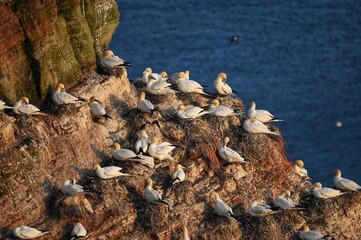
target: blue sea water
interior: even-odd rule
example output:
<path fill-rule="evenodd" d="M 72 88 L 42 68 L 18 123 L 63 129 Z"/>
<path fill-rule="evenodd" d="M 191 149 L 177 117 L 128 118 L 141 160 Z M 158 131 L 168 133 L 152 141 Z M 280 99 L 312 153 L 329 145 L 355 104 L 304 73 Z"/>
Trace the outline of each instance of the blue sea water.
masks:
<path fill-rule="evenodd" d="M 340 168 L 344 176 L 353 179 L 361 185 L 361 169 L 360 165 L 361 149 L 361 1 L 355 0 L 288 1 L 284 0 L 229 0 L 225 1 L 213 0 L 164 0 L 152 1 L 130 0 L 117 0 L 121 15 L 120 24 L 109 47 L 120 56 L 133 64 L 133 68 L 128 68 L 129 77 L 133 79 L 140 77 L 145 68 L 149 66 L 156 72 L 164 70 L 170 73 L 187 69 L 191 70 L 191 78 L 202 83 L 210 84 L 220 71 L 228 74 L 228 83 L 239 92 L 238 96 L 248 105 L 252 100 L 256 102 L 258 108 L 268 110 L 285 121 L 277 124 L 285 139 L 287 153 L 291 161 L 302 159 L 311 176 L 331 187 L 333 169 Z M 239 40 L 232 44 L 229 39 L 233 35 L 239 35 Z M 336 127 L 336 121 L 342 122 L 342 127 Z"/>

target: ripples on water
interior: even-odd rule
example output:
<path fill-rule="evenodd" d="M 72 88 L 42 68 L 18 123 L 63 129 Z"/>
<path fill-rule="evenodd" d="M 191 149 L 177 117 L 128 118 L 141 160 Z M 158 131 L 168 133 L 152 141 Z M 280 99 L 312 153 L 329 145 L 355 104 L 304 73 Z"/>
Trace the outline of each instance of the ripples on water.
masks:
<path fill-rule="evenodd" d="M 361 168 L 359 164 L 361 151 L 361 1 L 248 1 L 230 0 L 226 1 L 212 0 L 203 1 L 172 0 L 145 1 L 133 0 L 118 1 L 121 17 L 121 22 L 109 47 L 134 65 L 127 70 L 131 79 L 140 77 L 145 68 L 150 65 L 156 73 L 164 70 L 170 73 L 188 68 L 191 72 L 191 78 L 203 83 L 211 83 L 219 72 L 226 72 L 231 86 L 239 92 L 238 96 L 247 104 L 254 100 L 259 108 L 267 109 L 286 122 L 276 124 L 284 135 L 288 155 L 291 160 L 303 159 L 310 174 L 327 185 L 332 185 L 332 173 L 335 168 L 340 168 L 344 176 L 356 180 L 361 185 Z M 231 45 L 229 37 L 236 34 L 240 37 L 237 43 Z M 340 129 L 336 127 L 336 121 L 341 121 L 343 125 Z"/>

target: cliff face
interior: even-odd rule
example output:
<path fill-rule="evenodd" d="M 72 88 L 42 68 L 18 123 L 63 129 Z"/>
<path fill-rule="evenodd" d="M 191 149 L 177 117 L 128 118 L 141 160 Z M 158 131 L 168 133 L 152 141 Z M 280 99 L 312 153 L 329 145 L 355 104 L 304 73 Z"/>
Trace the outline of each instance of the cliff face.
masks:
<path fill-rule="evenodd" d="M 51 234 L 41 239 L 67 239 L 74 223 L 80 220 L 91 235 L 90 239 L 181 239 L 181 224 L 187 224 L 191 239 L 297 239 L 297 231 L 307 222 L 311 227 L 331 236 L 335 239 L 361 239 L 360 213 L 361 195 L 356 193 L 349 193 L 336 199 L 320 200 L 309 197 L 307 191 L 310 184 L 295 173 L 284 152 L 282 138 L 244 133 L 239 117 L 219 118 L 208 116 L 190 121 L 173 118 L 174 111 L 181 103 L 205 105 L 210 101 L 197 94 L 184 94 L 160 96 L 147 96 L 163 114 L 141 114 L 134 110 L 138 93 L 128 80 L 125 71 L 120 78 L 101 76 L 94 74 L 71 91 L 77 95 L 88 98 L 95 95 L 102 101 L 112 119 L 94 123 L 88 107 L 67 106 L 63 107 L 50 106 L 49 116 L 12 117 L 0 112 L 0 148 L 1 173 L 0 178 L 0 214 L 1 238 L 10 238 L 12 228 L 24 224 L 51 230 Z M 117 161 L 111 157 L 109 147 L 115 140 L 125 148 L 133 148 L 136 134 L 144 127 L 149 135 L 180 145 L 171 155 L 185 167 L 186 181 L 173 186 L 170 182 L 175 165 L 166 161 L 158 163 L 156 168 L 150 168 L 136 163 Z M 285 188 L 295 193 L 294 199 L 307 207 L 305 211 L 286 211 L 264 218 L 250 217 L 247 213 L 249 203 L 258 198 L 270 201 Z M 245 165 L 227 164 L 220 160 L 216 152 L 223 136 L 231 136 L 229 146 L 242 154 L 250 163 Z M 132 177 L 121 177 L 109 180 L 101 180 L 94 176 L 92 169 L 97 162 L 104 166 L 115 165 L 119 166 Z M 144 179 L 151 176 L 155 186 L 171 206 L 149 204 L 143 199 Z M 216 215 L 210 193 L 217 191 L 222 199 L 231 206 L 240 224 Z M 90 193 L 83 196 L 67 197 L 58 192 L 62 182 L 74 178 Z M 242 108 L 241 99 L 219 98 L 221 104 Z M 161 127 L 153 123 L 156 119 Z"/>
<path fill-rule="evenodd" d="M 96 63 L 96 55 L 107 48 L 119 20 L 119 12 L 115 0 L 64 0 L 60 1 L 52 0 L 15 0 L 0 3 L 0 98 L 14 101 L 22 96 L 27 96 L 34 101 L 43 100 L 57 82 L 70 83 L 77 81 L 84 74 L 94 70 Z"/>

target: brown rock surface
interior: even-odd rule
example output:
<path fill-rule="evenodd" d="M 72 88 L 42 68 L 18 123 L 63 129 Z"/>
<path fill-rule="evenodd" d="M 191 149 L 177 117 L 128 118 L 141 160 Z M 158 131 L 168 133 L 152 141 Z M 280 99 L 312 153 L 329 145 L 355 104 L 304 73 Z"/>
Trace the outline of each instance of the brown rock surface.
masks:
<path fill-rule="evenodd" d="M 182 103 L 191 104 L 196 101 L 203 107 L 210 101 L 197 94 L 187 95 L 183 94 L 162 96 L 146 95 L 162 113 L 142 114 L 135 110 L 138 91 L 130 84 L 124 71 L 119 78 L 90 74 L 70 92 L 86 98 L 96 95 L 103 103 L 112 119 L 94 123 L 87 105 L 71 106 L 49 106 L 48 116 L 9 117 L 0 112 L 2 122 L 0 129 L 8 129 L 1 139 L 12 139 L 0 144 L 0 214 L 1 237 L 6 239 L 11 237 L 11 229 L 22 224 L 51 230 L 51 234 L 38 239 L 68 239 L 73 224 L 79 221 L 86 227 L 91 239 L 181 239 L 181 224 L 187 224 L 191 239 L 297 239 L 297 232 L 304 223 L 336 239 L 360 239 L 361 197 L 359 193 L 350 193 L 335 199 L 319 200 L 307 195 L 308 182 L 296 175 L 284 152 L 282 138 L 260 134 L 246 134 L 241 127 L 242 117 L 220 118 L 208 116 L 194 120 L 179 120 L 171 114 Z M 187 177 L 184 182 L 172 186 L 170 182 L 175 164 L 164 161 L 156 170 L 136 163 L 117 161 L 111 158 L 109 147 L 116 139 L 123 147 L 133 149 L 136 133 L 144 127 L 149 135 L 181 146 L 172 152 L 172 156 L 185 167 Z M 301 204 L 308 208 L 304 211 L 286 211 L 264 218 L 250 217 L 247 213 L 249 203 L 260 197 L 270 203 L 284 188 L 301 195 Z M 219 159 L 216 152 L 224 135 L 231 137 L 229 146 L 242 154 L 250 163 L 241 165 L 229 165 Z M 112 165 L 122 166 L 124 172 L 133 176 L 100 181 L 92 170 L 95 163 L 105 166 Z M 144 179 L 151 176 L 155 187 L 172 206 L 148 204 L 143 198 Z M 239 224 L 216 215 L 210 195 L 214 191 L 218 192 L 221 198 L 232 207 Z M 65 197 L 58 191 L 65 179 L 76 179 L 84 188 L 87 194 L 83 196 Z M 243 108 L 241 100 L 230 98 L 219 98 L 221 104 Z M 152 123 L 159 120 L 161 128 Z M 87 205 L 91 205 L 92 213 Z"/>

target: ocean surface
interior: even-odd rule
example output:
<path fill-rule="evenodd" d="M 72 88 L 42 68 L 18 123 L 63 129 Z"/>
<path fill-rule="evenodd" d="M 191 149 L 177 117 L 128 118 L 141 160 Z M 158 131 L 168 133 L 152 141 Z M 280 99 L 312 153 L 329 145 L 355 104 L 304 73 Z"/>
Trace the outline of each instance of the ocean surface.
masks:
<path fill-rule="evenodd" d="M 332 186 L 333 172 L 336 168 L 341 169 L 343 176 L 354 180 L 361 184 L 361 11 L 361 1 L 333 0 L 309 1 L 229 0 L 225 1 L 213 0 L 165 0 L 151 1 L 129 0 L 117 0 L 121 16 L 120 23 L 110 45 L 111 50 L 134 65 L 127 70 L 131 79 L 140 77 L 145 68 L 149 66 L 156 72 L 164 70 L 169 73 L 189 69 L 191 78 L 205 84 L 211 84 L 219 72 L 225 72 L 228 76 L 228 84 L 239 92 L 238 96 L 248 106 L 251 101 L 256 101 L 258 109 L 266 109 L 285 121 L 277 124 L 285 138 L 287 155 L 291 161 L 302 159 L 310 175 L 327 186 Z M 232 43 L 229 38 L 234 35 L 239 36 L 238 42 Z M 342 123 L 342 127 L 335 126 L 338 121 Z"/>

